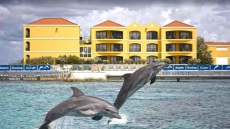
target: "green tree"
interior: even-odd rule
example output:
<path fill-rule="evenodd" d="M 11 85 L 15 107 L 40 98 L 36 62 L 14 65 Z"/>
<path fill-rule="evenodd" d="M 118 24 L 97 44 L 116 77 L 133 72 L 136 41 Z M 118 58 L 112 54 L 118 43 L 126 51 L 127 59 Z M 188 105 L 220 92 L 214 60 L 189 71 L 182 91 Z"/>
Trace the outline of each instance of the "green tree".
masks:
<path fill-rule="evenodd" d="M 200 36 L 198 36 L 197 39 L 197 59 L 200 59 L 201 60 L 200 64 L 211 64 L 209 65 L 213 64 L 213 59 L 211 55 L 211 52 L 213 51 L 209 50 L 208 51 L 208 47 L 204 40 L 204 38 Z"/>

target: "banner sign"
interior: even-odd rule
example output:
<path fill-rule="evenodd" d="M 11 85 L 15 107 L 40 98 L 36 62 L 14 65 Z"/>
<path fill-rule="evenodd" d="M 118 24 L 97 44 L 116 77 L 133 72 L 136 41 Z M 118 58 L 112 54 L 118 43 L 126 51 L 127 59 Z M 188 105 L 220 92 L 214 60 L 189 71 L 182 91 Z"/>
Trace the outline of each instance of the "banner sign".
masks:
<path fill-rule="evenodd" d="M 210 65 L 199 65 L 199 70 L 210 70 Z"/>
<path fill-rule="evenodd" d="M 185 65 L 174 65 L 174 70 L 185 70 Z"/>
<path fill-rule="evenodd" d="M 172 65 L 168 65 L 170 66 L 164 68 L 163 70 L 173 70 L 173 66 Z"/>
<path fill-rule="evenodd" d="M 10 70 L 10 65 L 0 65 L 0 70 Z"/>
<path fill-rule="evenodd" d="M 51 70 L 50 65 L 38 65 L 38 70 L 50 70 L 50 68 Z"/>
<path fill-rule="evenodd" d="M 25 70 L 37 70 L 37 65 L 25 65 Z"/>
<path fill-rule="evenodd" d="M 23 70 L 23 68 L 24 70 L 23 65 L 11 65 L 11 70 Z"/>
<path fill-rule="evenodd" d="M 223 65 L 223 70 L 230 70 L 230 65 Z"/>
<path fill-rule="evenodd" d="M 222 70 L 222 65 L 211 65 L 211 70 Z"/>
<path fill-rule="evenodd" d="M 198 66 L 196 65 L 187 65 L 186 68 L 186 70 L 198 70 Z"/>

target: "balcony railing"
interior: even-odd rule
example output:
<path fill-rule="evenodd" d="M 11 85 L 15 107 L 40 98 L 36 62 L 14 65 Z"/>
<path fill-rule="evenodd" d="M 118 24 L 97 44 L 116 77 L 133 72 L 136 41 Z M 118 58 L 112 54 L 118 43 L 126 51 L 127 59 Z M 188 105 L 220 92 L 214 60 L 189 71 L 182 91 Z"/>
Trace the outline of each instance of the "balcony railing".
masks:
<path fill-rule="evenodd" d="M 131 36 L 130 39 L 140 39 L 140 36 Z"/>
<path fill-rule="evenodd" d="M 111 51 L 123 51 L 123 49 L 119 49 L 113 48 L 115 49 L 111 49 Z"/>
<path fill-rule="evenodd" d="M 147 52 L 157 52 L 157 49 L 155 48 L 151 49 L 147 49 Z"/>
<path fill-rule="evenodd" d="M 96 36 L 96 39 L 123 39 L 123 36 L 117 36 L 119 35 L 115 36 L 114 35 L 109 37 L 103 36 Z"/>
<path fill-rule="evenodd" d="M 180 48 L 179 51 L 192 51 L 192 49 L 190 48 Z"/>
<path fill-rule="evenodd" d="M 166 51 L 176 51 L 176 49 L 174 48 L 166 48 Z"/>
<path fill-rule="evenodd" d="M 138 52 L 142 51 L 138 48 L 134 49 L 130 49 L 130 52 Z"/>
<path fill-rule="evenodd" d="M 30 51 L 30 49 L 28 48 L 26 48 L 26 51 Z"/>

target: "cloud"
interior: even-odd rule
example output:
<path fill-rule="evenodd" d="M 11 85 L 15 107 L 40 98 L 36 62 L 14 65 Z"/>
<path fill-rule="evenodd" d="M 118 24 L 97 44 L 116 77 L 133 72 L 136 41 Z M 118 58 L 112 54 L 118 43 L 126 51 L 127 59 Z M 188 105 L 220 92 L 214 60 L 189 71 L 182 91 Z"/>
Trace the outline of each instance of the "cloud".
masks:
<path fill-rule="evenodd" d="M 23 25 L 45 17 L 61 17 L 81 25 L 83 36 L 89 36 L 90 30 L 89 28 L 106 20 L 111 20 L 126 26 L 136 21 L 144 26 L 150 22 L 154 22 L 162 26 L 166 25 L 174 20 L 178 20 L 197 27 L 199 35 L 204 37 L 206 41 L 230 41 L 230 36 L 227 35 L 230 33 L 230 26 L 229 22 L 230 18 L 229 2 L 226 0 L 211 0 L 213 1 L 205 0 L 185 0 L 187 1 L 179 0 L 164 0 L 164 3 L 160 0 L 146 0 L 142 1 L 138 0 L 127 1 L 121 0 L 111 1 L 105 0 L 65 0 L 67 1 L 59 0 L 54 1 L 52 0 L 12 0 L 13 1 L 5 0 L 0 0 L 0 10 L 2 15 L 0 19 L 0 35 L 2 43 L 0 47 L 0 64 L 6 63 L 10 63 L 17 60 L 22 59 L 22 44 L 23 40 L 22 35 L 23 29 L 22 31 Z"/>

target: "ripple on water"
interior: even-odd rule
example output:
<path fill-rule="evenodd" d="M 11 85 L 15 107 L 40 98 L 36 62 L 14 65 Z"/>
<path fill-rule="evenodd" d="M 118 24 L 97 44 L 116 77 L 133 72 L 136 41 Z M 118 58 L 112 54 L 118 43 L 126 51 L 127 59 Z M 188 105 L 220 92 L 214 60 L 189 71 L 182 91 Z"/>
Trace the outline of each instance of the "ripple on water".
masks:
<path fill-rule="evenodd" d="M 180 82 L 158 81 L 151 85 L 148 84 L 138 91 L 129 99 L 126 102 L 119 111 L 122 116 L 122 120 L 115 120 L 113 124 L 108 125 L 107 122 L 108 118 L 104 117 L 101 121 L 94 121 L 89 117 L 63 117 L 51 123 L 51 129 L 71 129 L 76 128 L 91 129 L 106 128 L 117 129 L 121 128 L 132 129 L 147 129 L 152 128 L 167 129 L 165 128 L 190 129 L 229 128 L 230 126 L 230 93 L 230 80 L 213 80 L 211 81 L 202 81 Z M 77 83 L 55 82 L 40 82 L 2 81 L 0 84 L 0 115 L 1 113 L 0 124 L 1 129 L 18 128 L 38 128 L 43 123 L 45 116 L 49 110 L 72 95 L 72 90 L 68 87 L 76 86 L 86 94 L 100 97 L 112 103 L 113 103 L 120 89 L 123 82 L 88 82 Z"/>

